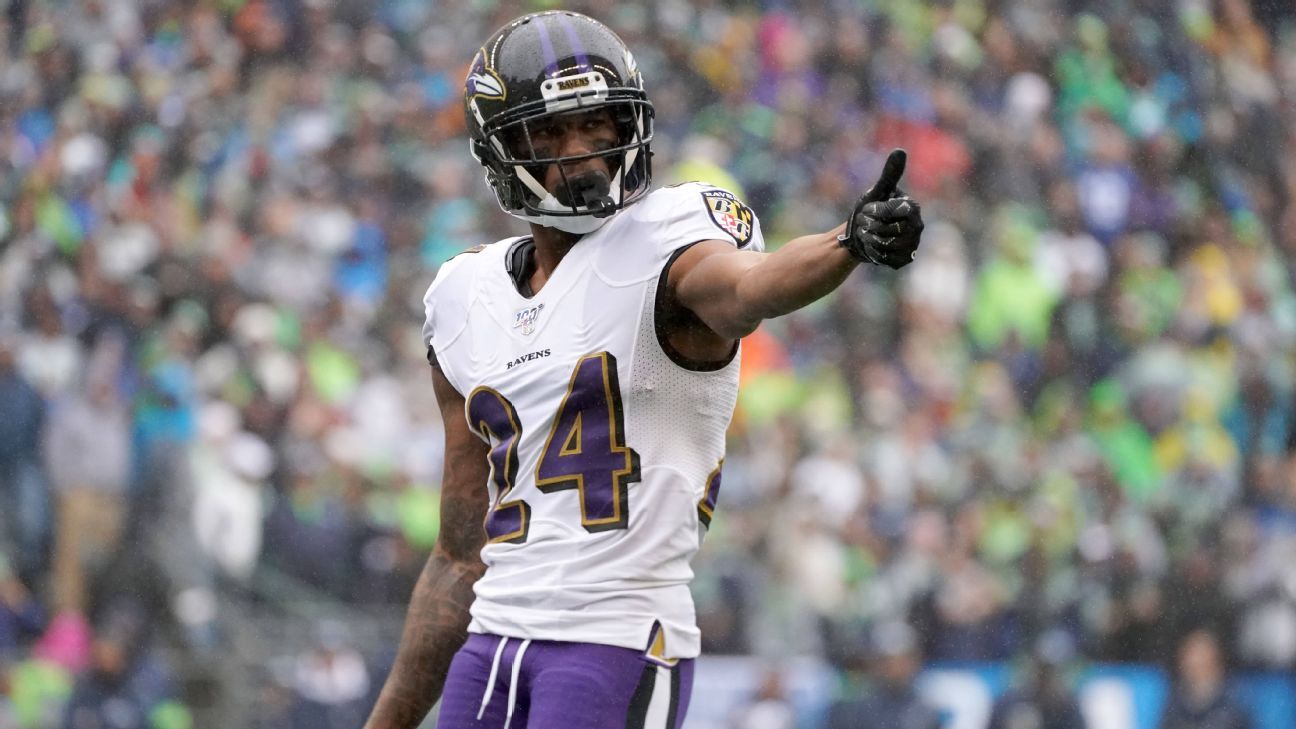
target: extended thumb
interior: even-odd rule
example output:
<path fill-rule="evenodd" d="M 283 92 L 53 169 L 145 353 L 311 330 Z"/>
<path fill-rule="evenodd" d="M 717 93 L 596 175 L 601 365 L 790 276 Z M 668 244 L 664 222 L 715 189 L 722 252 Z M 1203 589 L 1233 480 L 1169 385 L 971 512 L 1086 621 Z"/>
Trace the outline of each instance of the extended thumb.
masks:
<path fill-rule="evenodd" d="M 885 163 L 881 174 L 875 185 L 864 194 L 863 202 L 875 202 L 890 199 L 897 189 L 898 183 L 905 169 L 907 158 L 906 150 L 897 148 L 890 153 Z"/>

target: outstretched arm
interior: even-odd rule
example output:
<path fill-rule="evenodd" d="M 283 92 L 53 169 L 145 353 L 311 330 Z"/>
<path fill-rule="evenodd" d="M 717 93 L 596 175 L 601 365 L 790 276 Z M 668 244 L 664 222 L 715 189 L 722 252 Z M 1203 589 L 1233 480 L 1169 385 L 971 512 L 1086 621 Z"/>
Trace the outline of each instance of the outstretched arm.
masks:
<path fill-rule="evenodd" d="M 474 598 L 473 586 L 485 570 L 479 554 L 486 537 L 483 524 L 488 507 L 486 483 L 489 475 L 488 446 L 469 430 L 464 412 L 464 400 L 436 366 L 432 367 L 433 381 L 445 428 L 446 448 L 441 500 L 441 529 L 435 546 L 413 591 L 396 660 L 364 729 L 415 729 L 440 697 L 452 657 L 466 639 L 470 607 Z"/>
<path fill-rule="evenodd" d="M 899 149 L 891 154 L 877 183 L 860 199 L 847 222 L 828 232 L 797 237 L 772 253 L 736 250 L 724 241 L 704 241 L 689 248 L 670 269 L 670 282 L 677 303 L 697 316 L 713 333 L 728 339 L 738 339 L 752 332 L 762 320 L 788 314 L 822 297 L 837 288 L 860 262 L 880 263 L 896 269 L 910 262 L 917 247 L 923 226 L 918 204 L 896 188 L 905 166 L 905 154 Z"/>
<path fill-rule="evenodd" d="M 790 313 L 828 294 L 841 284 L 859 263 L 835 241 L 845 225 L 826 233 L 803 236 L 790 241 L 772 253 L 734 250 L 732 244 L 720 240 L 698 242 L 678 258 L 670 273 L 677 301 L 695 314 L 715 333 L 727 339 L 739 339 L 754 331 L 762 320 Z"/>

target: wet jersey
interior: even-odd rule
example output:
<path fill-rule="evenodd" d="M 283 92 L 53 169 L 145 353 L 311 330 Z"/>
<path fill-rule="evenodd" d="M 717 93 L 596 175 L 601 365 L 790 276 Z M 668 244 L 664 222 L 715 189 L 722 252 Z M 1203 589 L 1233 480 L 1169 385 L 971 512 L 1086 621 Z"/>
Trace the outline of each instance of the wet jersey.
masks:
<path fill-rule="evenodd" d="M 722 363 L 698 364 L 679 358 L 658 335 L 655 308 L 667 265 L 693 242 L 725 239 L 744 249 L 763 249 L 760 225 L 750 209 L 728 192 L 695 182 L 656 190 L 577 242 L 534 297 L 522 296 L 507 269 L 511 251 L 524 239 L 507 239 L 455 257 L 442 266 L 425 297 L 424 338 L 447 379 L 465 398 L 469 427 L 490 444 L 490 509 L 485 523 L 488 541 L 480 554 L 488 569 L 476 584 L 470 631 L 522 638 L 587 642 L 634 648 L 650 647 L 663 658 L 690 658 L 700 651 L 690 590 L 691 562 L 716 502 L 725 442 L 738 391 L 738 352 Z"/>

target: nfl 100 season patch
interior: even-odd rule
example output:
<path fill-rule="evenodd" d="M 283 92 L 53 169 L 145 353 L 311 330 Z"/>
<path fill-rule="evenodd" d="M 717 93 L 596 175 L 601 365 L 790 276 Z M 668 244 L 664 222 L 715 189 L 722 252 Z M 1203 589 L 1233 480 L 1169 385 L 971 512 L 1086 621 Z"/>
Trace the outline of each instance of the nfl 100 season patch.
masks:
<path fill-rule="evenodd" d="M 701 193 L 712 221 L 722 230 L 734 239 L 740 248 L 746 246 L 753 236 L 754 212 L 731 193 L 725 190 L 713 189 Z"/>
<path fill-rule="evenodd" d="M 513 327 L 520 330 L 523 335 L 529 335 L 533 333 L 540 313 L 544 307 L 543 303 L 532 307 L 525 308 L 516 312 Z"/>

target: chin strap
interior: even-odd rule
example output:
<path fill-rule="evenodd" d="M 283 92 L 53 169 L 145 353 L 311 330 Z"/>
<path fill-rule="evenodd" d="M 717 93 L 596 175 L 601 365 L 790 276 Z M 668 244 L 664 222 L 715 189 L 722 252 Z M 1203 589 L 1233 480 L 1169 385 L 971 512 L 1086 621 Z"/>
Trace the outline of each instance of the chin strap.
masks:
<path fill-rule="evenodd" d="M 585 235 L 600 229 L 610 218 L 597 218 L 592 215 L 570 216 L 537 215 L 520 211 L 501 208 L 507 213 L 523 221 L 546 227 L 553 228 L 576 235 Z"/>

